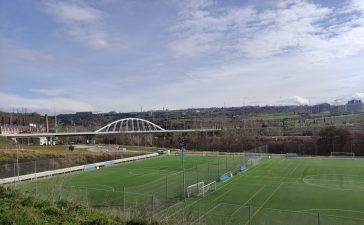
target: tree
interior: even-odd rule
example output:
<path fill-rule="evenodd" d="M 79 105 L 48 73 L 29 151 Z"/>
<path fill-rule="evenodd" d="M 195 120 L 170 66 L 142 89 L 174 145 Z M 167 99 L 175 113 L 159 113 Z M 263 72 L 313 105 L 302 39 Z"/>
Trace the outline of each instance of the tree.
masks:
<path fill-rule="evenodd" d="M 318 144 L 350 144 L 352 140 L 352 136 L 350 132 L 347 129 L 343 128 L 337 128 L 332 126 L 321 129 L 319 132 L 319 137 L 317 143 Z"/>

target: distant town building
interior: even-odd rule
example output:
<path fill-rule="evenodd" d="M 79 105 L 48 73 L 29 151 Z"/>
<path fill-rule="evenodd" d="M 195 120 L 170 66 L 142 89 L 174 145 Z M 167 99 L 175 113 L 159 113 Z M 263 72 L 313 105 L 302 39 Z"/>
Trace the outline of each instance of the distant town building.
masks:
<path fill-rule="evenodd" d="M 360 100 L 350 100 L 346 105 L 346 110 L 351 113 L 362 112 L 364 111 L 364 105 L 362 101 Z"/>
<path fill-rule="evenodd" d="M 0 133 L 3 134 L 12 134 L 27 133 L 36 132 L 37 130 L 37 128 L 33 126 L 26 126 L 8 125 L 3 125 L 5 126 L 0 126 Z"/>
<path fill-rule="evenodd" d="M 323 104 L 320 104 L 312 106 L 312 113 L 330 113 L 330 104 L 326 103 L 321 103 Z"/>
<path fill-rule="evenodd" d="M 330 113 L 334 115 L 341 114 L 346 112 L 346 106 L 344 105 L 333 105 L 335 106 L 331 106 L 330 109 Z"/>
<path fill-rule="evenodd" d="M 94 113 L 90 112 L 76 112 L 76 115 L 84 116 L 87 115 L 91 115 Z"/>
<path fill-rule="evenodd" d="M 47 145 L 51 144 L 46 137 L 40 137 L 38 138 L 32 138 L 31 142 L 36 145 Z"/>

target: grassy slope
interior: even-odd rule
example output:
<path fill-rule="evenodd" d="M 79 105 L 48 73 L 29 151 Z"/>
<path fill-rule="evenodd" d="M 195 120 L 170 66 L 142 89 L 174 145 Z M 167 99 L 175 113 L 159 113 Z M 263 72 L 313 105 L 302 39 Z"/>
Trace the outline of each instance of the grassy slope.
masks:
<path fill-rule="evenodd" d="M 68 150 L 68 146 L 63 145 L 49 146 L 34 146 L 21 145 L 19 148 L 19 158 L 20 162 L 24 162 L 38 160 L 48 159 L 52 158 L 75 159 L 89 158 L 90 160 L 96 158 L 105 158 L 109 157 L 113 158 L 117 154 L 118 156 L 124 153 L 126 155 L 131 153 L 127 152 L 117 151 L 99 152 L 95 152 L 87 151 L 86 148 L 77 148 L 72 152 Z M 9 163 L 13 163 L 16 159 L 16 154 L 17 154 L 15 145 L 0 145 L 0 164 Z M 135 151 L 146 152 L 150 151 L 150 148 L 138 147 L 134 147 L 129 150 Z"/>
<path fill-rule="evenodd" d="M 125 224 L 125 222 L 120 218 L 108 215 L 95 210 L 86 208 L 79 205 L 73 204 L 63 201 L 52 203 L 48 201 L 40 200 L 0 186 L 0 224 L 78 224 Z"/>

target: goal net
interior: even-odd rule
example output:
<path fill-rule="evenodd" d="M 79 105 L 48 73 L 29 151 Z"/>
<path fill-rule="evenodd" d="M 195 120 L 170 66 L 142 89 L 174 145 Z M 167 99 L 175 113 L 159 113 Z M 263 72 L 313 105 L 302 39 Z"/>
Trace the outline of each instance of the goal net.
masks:
<path fill-rule="evenodd" d="M 213 181 L 205 185 L 203 181 L 196 183 L 191 185 L 187 187 L 187 196 L 188 198 L 196 196 L 203 196 L 209 191 L 216 190 L 216 181 Z"/>
<path fill-rule="evenodd" d="M 355 153 L 353 152 L 331 152 L 330 155 L 332 157 L 342 157 L 349 158 L 353 158 L 355 157 Z"/>
<path fill-rule="evenodd" d="M 262 159 L 261 157 L 259 158 L 252 158 L 247 160 L 247 164 L 250 166 L 255 166 L 259 164 Z"/>
<path fill-rule="evenodd" d="M 267 145 L 263 145 L 255 148 L 248 151 L 243 152 L 243 154 L 245 158 L 246 161 L 245 161 L 247 165 L 251 166 L 255 166 L 255 165 L 259 164 L 262 159 L 267 156 L 268 152 L 268 148 Z"/>
<path fill-rule="evenodd" d="M 204 196 L 208 191 L 212 191 L 216 190 L 216 181 L 214 181 L 210 182 L 210 183 L 203 186 L 203 191 L 202 196 Z"/>
<path fill-rule="evenodd" d="M 188 198 L 194 196 L 199 196 L 203 195 L 204 184 L 203 180 L 202 182 L 199 182 L 188 186 L 187 189 L 187 196 Z"/>

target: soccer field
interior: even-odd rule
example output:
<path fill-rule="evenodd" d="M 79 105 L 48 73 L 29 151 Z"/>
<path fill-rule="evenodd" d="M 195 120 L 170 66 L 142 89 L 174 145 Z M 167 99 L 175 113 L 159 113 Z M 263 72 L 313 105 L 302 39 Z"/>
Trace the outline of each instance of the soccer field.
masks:
<path fill-rule="evenodd" d="M 189 199 L 186 204 L 181 203 L 169 208 L 161 213 L 160 217 L 172 224 L 176 221 L 186 216 L 189 224 L 268 224 L 276 225 L 291 224 L 349 225 L 354 224 L 364 224 L 364 160 L 342 159 L 288 158 L 273 158 L 264 160 L 261 164 L 251 168 L 246 172 L 240 173 L 227 182 L 219 184 L 217 191 L 211 193 L 204 198 L 196 199 Z"/>
<path fill-rule="evenodd" d="M 39 197 L 56 200 L 65 199 L 75 201 L 89 206 L 126 212 L 136 208 L 148 209 L 159 220 L 168 224 L 277 224 L 302 224 L 339 225 L 364 224 L 364 160 L 360 159 L 288 158 L 279 157 L 265 158 L 261 162 L 253 167 L 247 157 L 237 156 L 185 156 L 185 171 L 186 186 L 202 181 L 206 183 L 217 179 L 221 174 L 238 169 L 240 165 L 249 164 L 249 169 L 244 172 L 240 172 L 225 182 L 218 182 L 217 191 L 210 191 L 203 197 L 192 197 L 183 202 L 183 174 L 181 170 L 181 157 L 175 156 L 165 156 L 152 159 L 91 171 L 87 171 L 24 183 L 16 187 L 27 191 Z"/>

